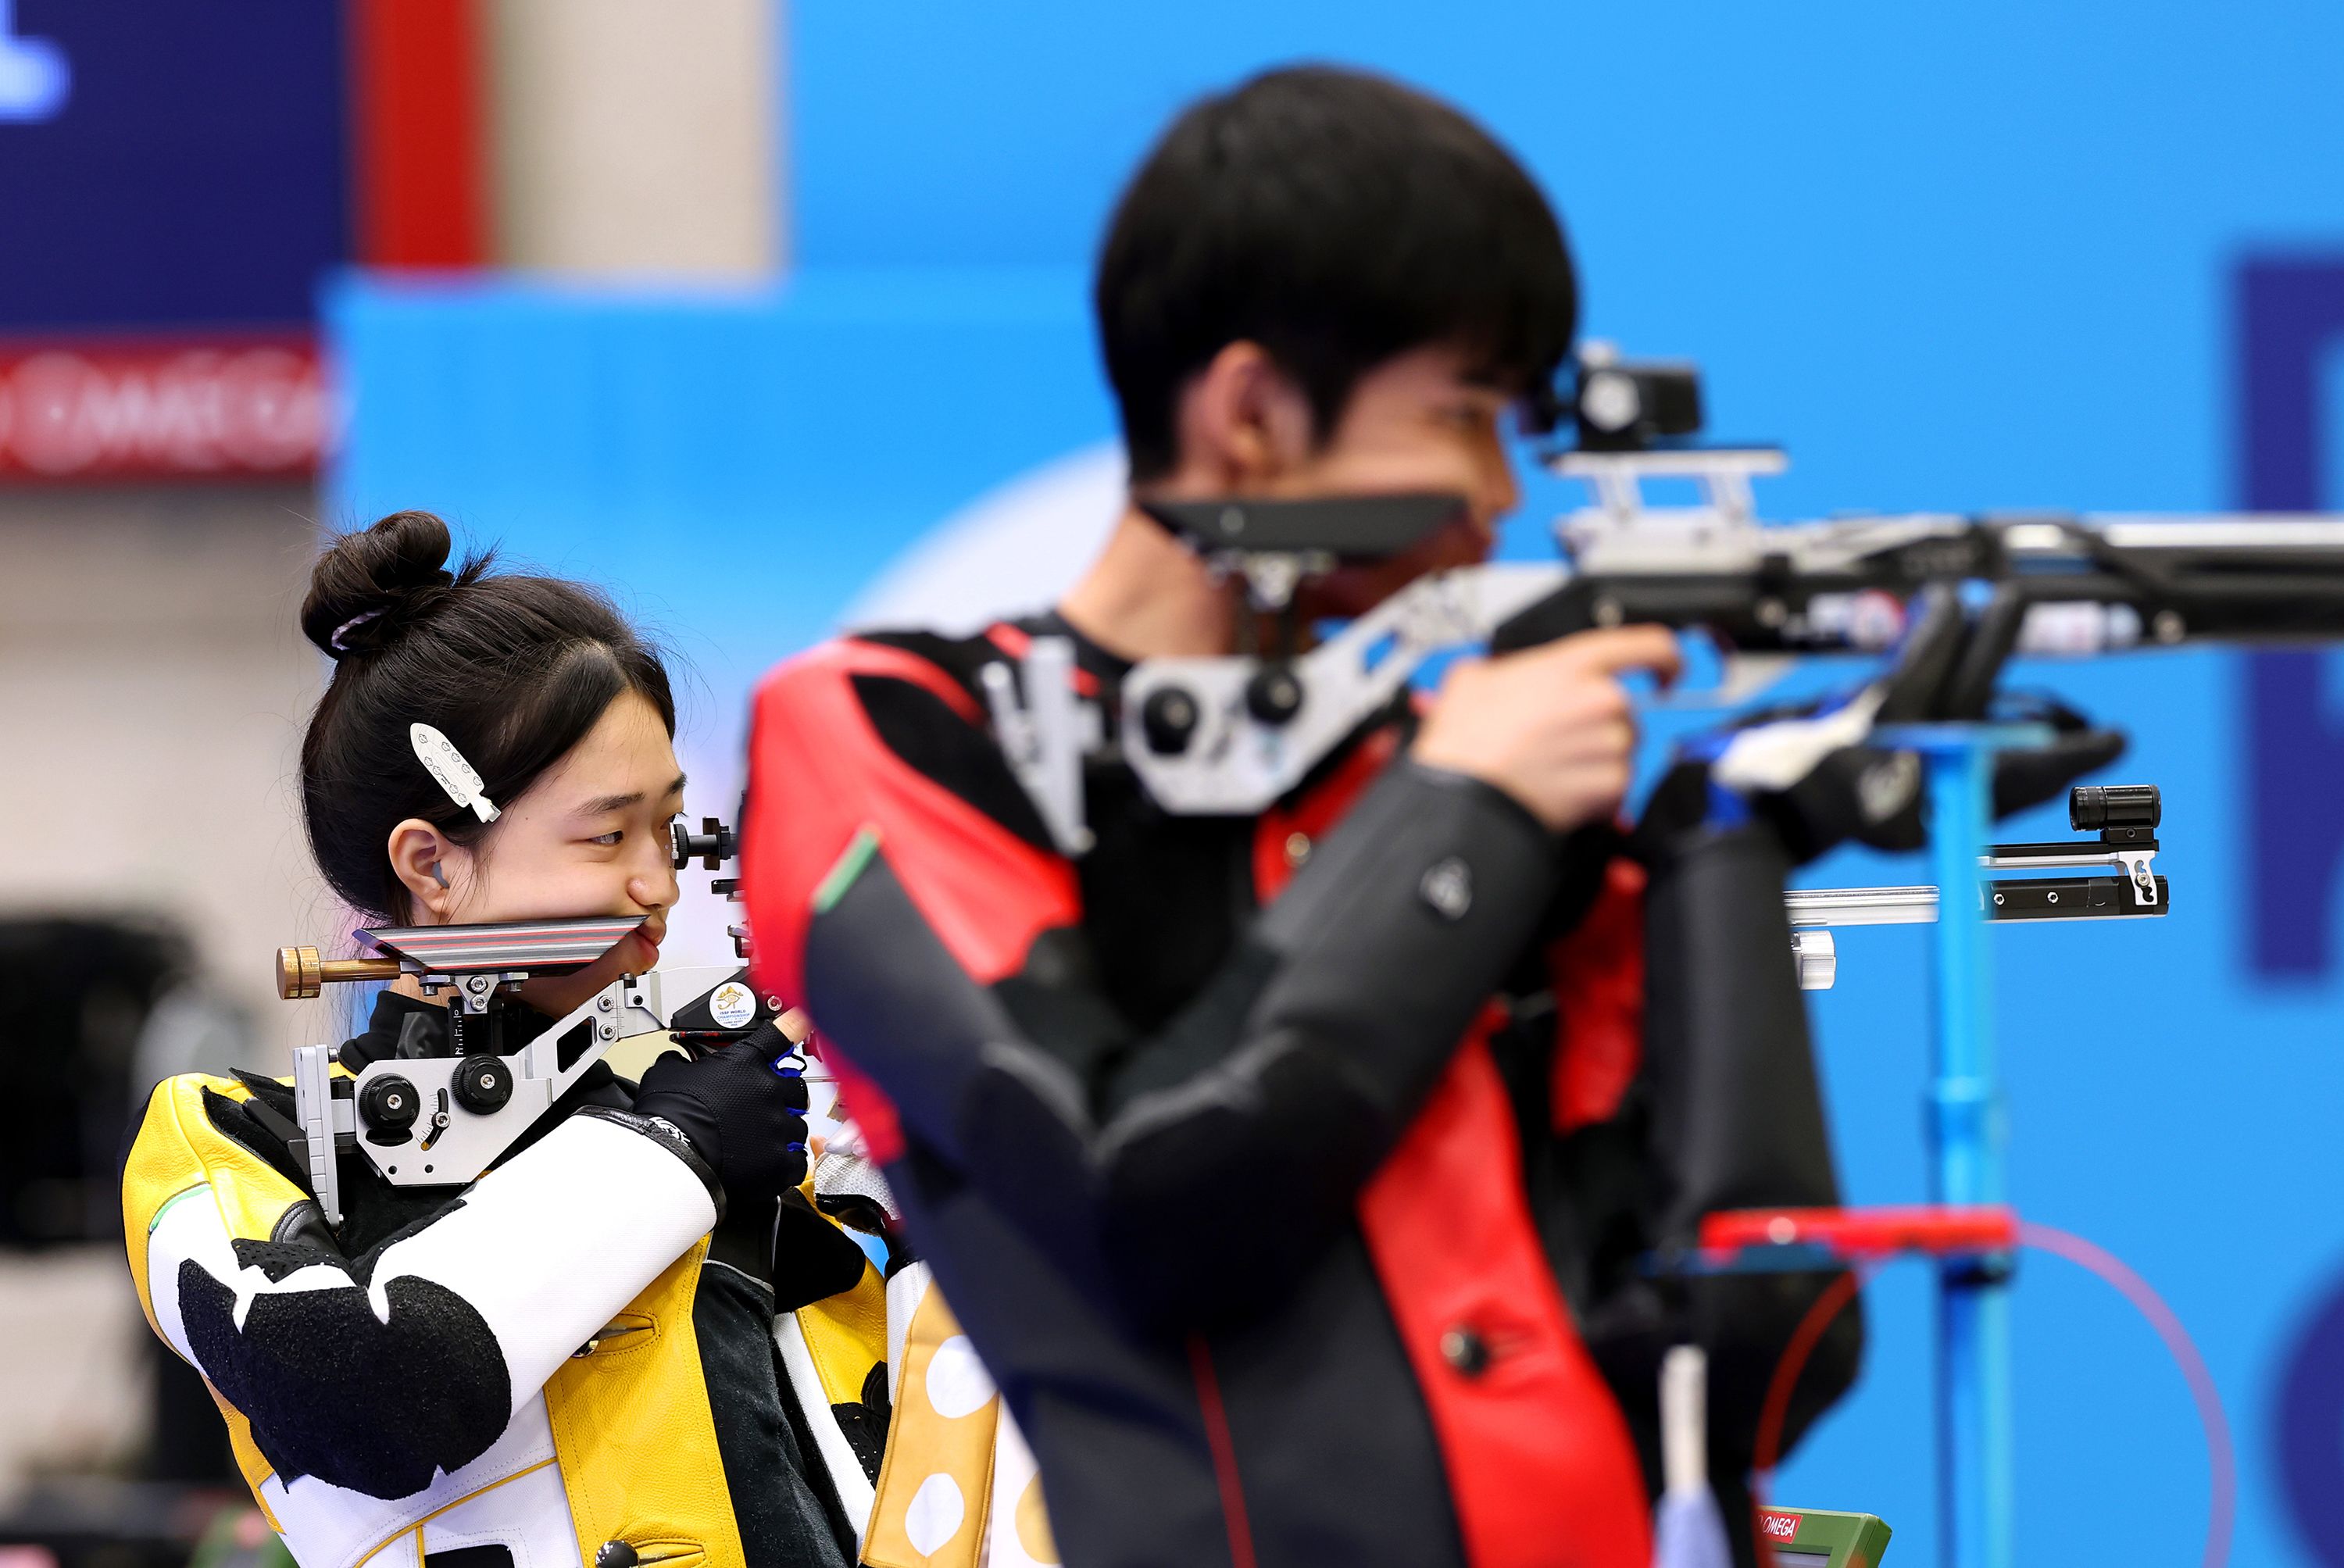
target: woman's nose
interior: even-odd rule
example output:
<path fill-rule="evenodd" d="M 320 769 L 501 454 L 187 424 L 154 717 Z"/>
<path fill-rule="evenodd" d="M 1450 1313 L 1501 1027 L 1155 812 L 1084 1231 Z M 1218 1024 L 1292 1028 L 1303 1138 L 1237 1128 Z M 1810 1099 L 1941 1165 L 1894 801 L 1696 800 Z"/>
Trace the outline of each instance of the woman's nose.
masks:
<path fill-rule="evenodd" d="M 665 909 L 676 904 L 680 894 L 680 883 L 672 867 L 663 856 L 653 869 L 648 869 L 631 877 L 628 884 L 628 895 L 638 905 L 647 909 Z"/>

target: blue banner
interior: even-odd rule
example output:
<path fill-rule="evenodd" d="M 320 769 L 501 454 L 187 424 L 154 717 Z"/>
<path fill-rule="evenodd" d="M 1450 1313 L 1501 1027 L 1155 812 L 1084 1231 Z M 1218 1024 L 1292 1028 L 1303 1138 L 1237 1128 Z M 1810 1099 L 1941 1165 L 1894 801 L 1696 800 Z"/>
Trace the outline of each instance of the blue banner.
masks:
<path fill-rule="evenodd" d="M 341 6 L 323 0 L 236 0 L 227 5 L 177 0 L 0 0 L 0 334 L 95 328 L 290 324 L 310 319 L 319 275 L 349 256 Z"/>

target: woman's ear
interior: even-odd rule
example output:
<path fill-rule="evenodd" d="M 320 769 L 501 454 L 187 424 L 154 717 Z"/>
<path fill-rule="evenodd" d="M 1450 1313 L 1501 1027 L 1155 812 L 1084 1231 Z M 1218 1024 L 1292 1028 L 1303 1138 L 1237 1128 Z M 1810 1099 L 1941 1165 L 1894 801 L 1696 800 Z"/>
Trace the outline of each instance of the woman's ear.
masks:
<path fill-rule="evenodd" d="M 470 853 L 424 819 L 408 818 L 396 824 L 389 836 L 388 852 L 393 872 L 406 890 L 420 924 L 439 924 L 450 921 L 464 878 L 458 874 L 469 870 Z"/>
<path fill-rule="evenodd" d="M 1178 406 L 1181 467 L 1221 493 L 1262 493 L 1272 490 L 1281 478 L 1306 464 L 1316 448 L 1314 418 L 1308 398 L 1258 343 L 1243 340 L 1226 345 L 1184 389 Z"/>

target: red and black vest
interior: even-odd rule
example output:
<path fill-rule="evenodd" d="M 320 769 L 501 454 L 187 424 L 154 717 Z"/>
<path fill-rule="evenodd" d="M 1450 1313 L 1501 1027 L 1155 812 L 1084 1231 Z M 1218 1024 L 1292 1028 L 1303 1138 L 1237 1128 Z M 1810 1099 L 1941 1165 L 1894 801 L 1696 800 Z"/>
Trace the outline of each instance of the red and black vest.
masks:
<path fill-rule="evenodd" d="M 975 670 L 1021 652 L 1026 629 L 1004 625 L 979 638 L 849 637 L 782 665 L 757 695 L 743 864 L 760 984 L 813 1012 L 848 1107 L 890 1177 L 914 1236 L 1036 1452 L 1060 1550 L 1076 1563 L 1294 1563 L 1646 1565 L 1651 1554 L 1646 1484 L 1620 1410 L 1580 1340 L 1526 1195 L 1520 1118 L 1487 1043 L 1506 1017 L 1493 994 L 1451 996 L 1460 975 L 1544 964 L 1558 1004 L 1547 1105 L 1558 1132 L 1608 1118 L 1638 1069 L 1642 987 L 1639 871 L 1615 860 L 1591 910 L 1551 944 L 1521 911 L 1546 895 L 1521 865 L 1550 849 L 1512 803 L 1473 798 L 1400 761 L 1404 710 L 1366 727 L 1288 798 L 1251 821 L 1167 817 L 1111 763 L 1093 771 L 1087 798 L 1098 847 L 1078 863 L 1056 851 L 991 740 Z M 1331 956 L 1304 933 L 1258 942 L 1289 885 L 1376 929 Z M 1453 861 L 1470 871 L 1471 913 L 1427 912 L 1417 883 Z M 1078 682 L 1111 702 L 1118 665 L 1085 645 Z M 1420 1008 L 1461 1026 L 1411 1043 Z M 1347 1060 L 1347 1007 L 1362 1044 Z"/>

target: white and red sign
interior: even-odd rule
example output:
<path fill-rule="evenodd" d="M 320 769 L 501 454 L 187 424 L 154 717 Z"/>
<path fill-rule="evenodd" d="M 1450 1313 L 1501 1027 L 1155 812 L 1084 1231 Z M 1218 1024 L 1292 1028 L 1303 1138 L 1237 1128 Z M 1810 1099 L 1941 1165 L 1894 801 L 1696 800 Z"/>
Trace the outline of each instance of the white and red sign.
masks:
<path fill-rule="evenodd" d="M 306 476 L 317 471 L 330 442 L 334 423 L 318 348 L 305 336 L 56 344 L 0 344 L 0 480 L 147 480 Z"/>

